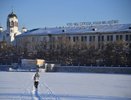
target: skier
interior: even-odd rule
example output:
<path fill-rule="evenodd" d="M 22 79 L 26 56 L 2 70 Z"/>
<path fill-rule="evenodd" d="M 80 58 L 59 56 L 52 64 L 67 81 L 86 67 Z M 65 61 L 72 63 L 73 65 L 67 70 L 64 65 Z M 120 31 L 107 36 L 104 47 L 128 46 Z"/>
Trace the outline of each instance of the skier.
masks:
<path fill-rule="evenodd" d="M 34 85 L 35 89 L 38 89 L 39 80 L 39 76 L 40 77 L 38 72 L 36 72 L 34 76 Z"/>

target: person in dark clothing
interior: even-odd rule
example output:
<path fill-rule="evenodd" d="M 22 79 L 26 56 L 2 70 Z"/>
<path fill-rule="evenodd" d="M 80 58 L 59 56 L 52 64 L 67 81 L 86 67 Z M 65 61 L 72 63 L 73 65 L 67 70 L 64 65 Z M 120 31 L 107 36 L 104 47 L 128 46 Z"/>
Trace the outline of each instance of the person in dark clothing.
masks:
<path fill-rule="evenodd" d="M 34 76 L 34 86 L 37 90 L 38 88 L 39 81 L 39 77 L 40 77 L 38 72 L 36 72 Z"/>

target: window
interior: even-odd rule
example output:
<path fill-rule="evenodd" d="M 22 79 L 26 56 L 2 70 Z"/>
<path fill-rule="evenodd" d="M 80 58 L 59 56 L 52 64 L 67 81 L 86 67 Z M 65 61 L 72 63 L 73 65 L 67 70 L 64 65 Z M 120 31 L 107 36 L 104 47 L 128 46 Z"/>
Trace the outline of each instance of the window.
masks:
<path fill-rule="evenodd" d="M 87 41 L 87 36 L 84 36 L 84 40 Z"/>
<path fill-rule="evenodd" d="M 116 35 L 116 40 L 119 40 L 119 35 Z"/>
<path fill-rule="evenodd" d="M 104 41 L 104 36 L 98 36 L 98 41 L 101 42 L 99 41 Z"/>
<path fill-rule="evenodd" d="M 95 41 L 95 36 L 93 36 L 93 41 Z"/>
<path fill-rule="evenodd" d="M 118 41 L 119 40 L 123 40 L 123 35 L 116 35 L 116 40 Z"/>
<path fill-rule="evenodd" d="M 73 38 L 73 42 L 79 41 L 79 37 L 78 36 L 74 36 Z"/>
<path fill-rule="evenodd" d="M 14 22 L 12 20 L 10 23 L 10 27 L 14 27 Z"/>
<path fill-rule="evenodd" d="M 129 35 L 126 35 L 125 40 L 128 41 L 129 39 Z"/>
<path fill-rule="evenodd" d="M 95 36 L 90 36 L 89 39 L 90 42 L 94 42 L 95 40 Z"/>
<path fill-rule="evenodd" d="M 84 41 L 84 37 L 82 35 L 81 39 L 82 43 Z"/>
<path fill-rule="evenodd" d="M 129 41 L 131 41 L 131 36 L 130 34 Z"/>
<path fill-rule="evenodd" d="M 110 38 L 110 41 L 113 41 L 113 36 L 111 34 Z"/>
<path fill-rule="evenodd" d="M 129 45 L 129 48 L 131 48 L 131 42 Z"/>
<path fill-rule="evenodd" d="M 87 36 L 81 36 L 81 41 L 83 42 L 87 41 Z"/>
<path fill-rule="evenodd" d="M 102 36 L 102 41 L 104 41 L 104 36 Z"/>
<path fill-rule="evenodd" d="M 107 37 L 107 41 L 113 41 L 113 35 L 108 35 Z M 104 37 L 103 38 L 104 40 Z"/>
<path fill-rule="evenodd" d="M 98 40 L 100 43 L 100 36 L 98 36 Z"/>
<path fill-rule="evenodd" d="M 76 40 L 79 41 L 79 37 L 77 36 L 76 35 Z"/>
<path fill-rule="evenodd" d="M 71 39 L 71 37 L 68 37 L 69 42 Z"/>
<path fill-rule="evenodd" d="M 122 34 L 121 36 L 120 34 L 120 40 L 124 39 L 123 38 Z"/>
<path fill-rule="evenodd" d="M 76 41 L 74 36 L 73 38 L 73 42 L 75 42 Z"/>
<path fill-rule="evenodd" d="M 89 39 L 90 43 L 92 40 L 92 36 L 90 36 Z"/>
<path fill-rule="evenodd" d="M 107 37 L 107 41 L 109 41 L 110 40 L 108 35 Z"/>

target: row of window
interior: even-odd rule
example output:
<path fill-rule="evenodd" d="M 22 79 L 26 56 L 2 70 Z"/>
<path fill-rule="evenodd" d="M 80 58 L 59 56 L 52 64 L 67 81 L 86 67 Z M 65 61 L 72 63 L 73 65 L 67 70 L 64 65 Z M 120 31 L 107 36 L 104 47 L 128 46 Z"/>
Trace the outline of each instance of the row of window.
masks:
<path fill-rule="evenodd" d="M 119 41 L 120 40 L 131 41 L 131 35 L 115 35 L 117 36 L 109 35 L 106 36 L 102 35 L 97 36 L 93 35 L 94 36 L 68 36 L 67 39 L 70 41 L 76 42 L 80 41 L 83 42 L 87 42 L 89 38 L 89 42 L 93 42 L 98 41 L 98 42 L 111 41 L 115 41 L 113 40 Z M 55 38 L 57 37 L 52 37 L 49 39 L 46 38 L 48 37 L 41 37 L 41 39 L 38 35 L 38 37 L 32 37 L 32 42 L 36 41 L 40 41 L 38 40 L 43 41 L 48 41 L 46 40 L 53 41 L 58 40 L 59 41 L 63 41 L 64 38 L 65 40 L 65 38 L 59 37 Z"/>
<path fill-rule="evenodd" d="M 98 36 L 98 41 L 98 42 L 102 41 L 106 41 L 104 40 L 109 41 L 113 41 L 114 39 L 112 38 L 115 38 L 116 41 L 123 40 L 127 41 L 131 41 L 131 35 L 117 35 L 114 37 L 112 36 L 114 35 L 107 35 L 106 37 L 102 35 L 100 36 Z M 81 40 L 81 42 L 86 42 L 87 40 L 87 36 L 82 36 L 79 38 L 78 36 L 74 36 L 73 38 L 73 42 L 79 41 L 80 38 Z M 96 41 L 96 38 L 97 36 L 89 36 L 89 41 L 92 42 Z M 71 37 L 69 37 L 69 40 L 71 40 Z"/>

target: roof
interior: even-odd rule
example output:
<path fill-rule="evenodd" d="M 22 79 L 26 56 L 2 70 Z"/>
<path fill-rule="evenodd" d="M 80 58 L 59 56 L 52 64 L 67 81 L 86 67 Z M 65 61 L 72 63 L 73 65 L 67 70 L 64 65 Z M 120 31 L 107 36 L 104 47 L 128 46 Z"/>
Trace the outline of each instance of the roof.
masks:
<path fill-rule="evenodd" d="M 30 30 L 20 35 L 21 36 L 36 35 L 46 35 L 53 34 L 51 35 L 56 34 L 66 34 L 64 33 L 69 34 L 73 34 L 88 33 L 95 33 L 99 32 L 103 33 L 101 32 L 105 33 L 108 32 L 106 33 L 113 32 L 131 32 L 131 24 L 115 24 L 113 25 L 98 25 L 83 27 L 62 27 L 46 28 L 38 28 Z"/>
<path fill-rule="evenodd" d="M 8 18 L 11 18 L 16 17 L 17 19 L 17 15 L 13 13 L 15 12 L 11 12 L 8 16 Z"/>

